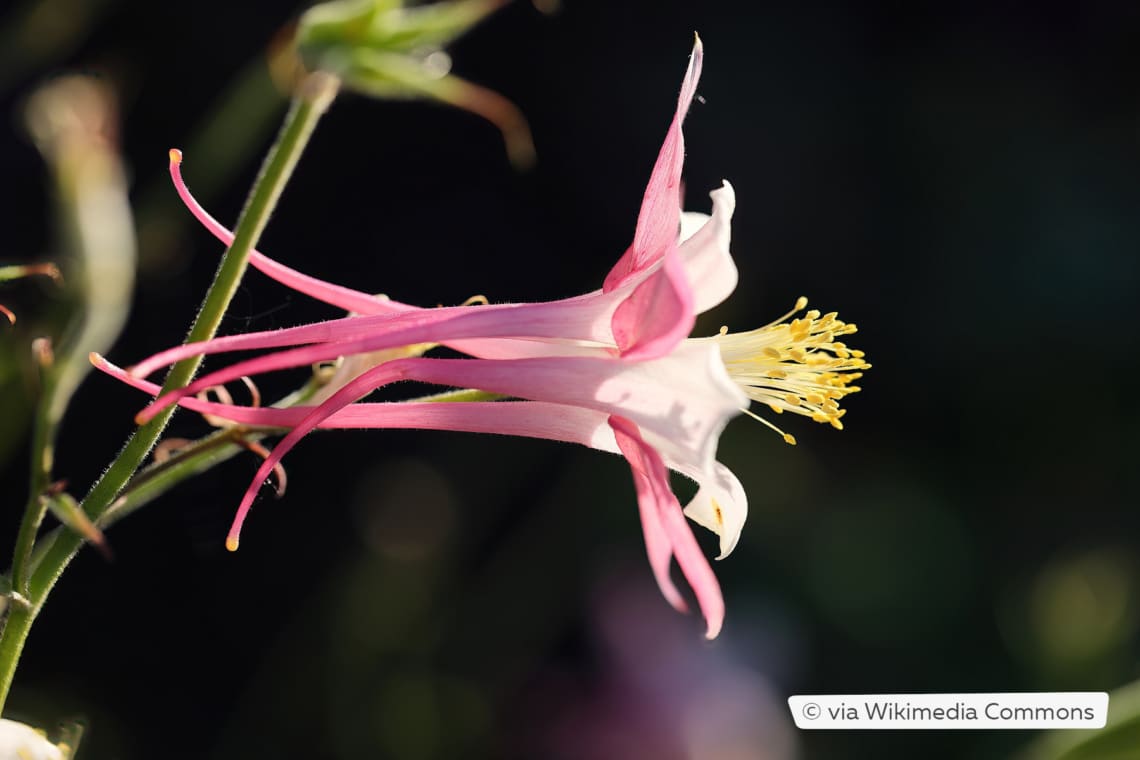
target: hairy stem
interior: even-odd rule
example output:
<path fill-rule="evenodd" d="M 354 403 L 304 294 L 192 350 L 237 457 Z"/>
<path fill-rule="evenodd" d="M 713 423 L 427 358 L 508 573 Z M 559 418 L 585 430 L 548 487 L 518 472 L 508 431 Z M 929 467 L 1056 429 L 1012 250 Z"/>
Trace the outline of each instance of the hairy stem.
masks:
<path fill-rule="evenodd" d="M 301 84 L 276 142 L 268 153 L 235 229 L 234 241 L 224 256 L 187 338 L 187 342 L 205 341 L 214 336 L 229 304 L 238 288 L 249 257 L 320 118 L 334 99 L 339 83 L 334 77 L 317 71 Z M 30 628 L 52 588 L 82 544 L 84 539 L 69 530 L 55 535 L 35 564 L 28 583 L 26 598 L 13 598 L 0 640 L 0 710 L 5 701 Z M 98 520 L 128 483 L 159 438 L 173 411 L 171 407 L 137 429 L 83 501 L 83 508 L 92 520 Z M 162 392 L 183 387 L 192 379 L 202 359 L 195 357 L 176 364 L 168 373 Z"/>

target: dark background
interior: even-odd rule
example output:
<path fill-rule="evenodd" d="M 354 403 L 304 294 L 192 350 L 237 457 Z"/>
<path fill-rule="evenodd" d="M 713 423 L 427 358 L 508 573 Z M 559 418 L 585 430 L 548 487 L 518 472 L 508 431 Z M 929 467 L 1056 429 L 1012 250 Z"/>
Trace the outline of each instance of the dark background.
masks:
<path fill-rule="evenodd" d="M 1140 277 L 1140 7 L 1134 3 L 913 5 L 567 1 L 553 17 L 516 2 L 451 48 L 455 73 L 506 94 L 529 117 L 540 160 L 527 174 L 508 166 L 497 130 L 473 116 L 438 106 L 340 97 L 321 125 L 259 247 L 302 271 L 419 304 L 550 299 L 593 289 L 630 240 L 645 182 L 670 119 L 695 29 L 706 44 L 706 70 L 686 126 L 688 207 L 707 210 L 706 193 L 728 177 L 739 195 L 732 242 L 742 279 L 732 299 L 698 324 L 698 334 L 759 326 L 780 315 L 800 296 L 861 326 L 851 341 L 874 363 L 840 431 L 784 416 L 797 448 L 743 417 L 728 427 L 719 453 L 749 491 L 751 515 L 734 555 L 716 565 L 729 608 L 723 636 L 705 645 L 699 619 L 672 613 L 651 582 L 626 465 L 617 457 L 551 443 L 413 431 L 328 433 L 310 438 L 288 457 L 289 494 L 257 503 L 237 555 L 224 551 L 223 535 L 256 461 L 241 457 L 168 496 L 110 532 L 115 562 L 85 551 L 63 579 L 34 629 L 7 713 L 48 724 L 78 714 L 91 725 L 82 757 L 719 758 L 1007 757 L 1035 738 L 1029 732 L 800 732 L 790 724 L 785 698 L 795 693 L 1111 690 L 1140 677 L 1140 518 L 1135 509 L 1135 295 Z M 0 144 L 6 262 L 53 255 L 50 180 L 18 117 L 21 100 L 45 77 L 78 69 L 108 79 L 122 98 L 122 145 L 143 230 L 143 263 L 132 320 L 110 357 L 123 364 L 180 341 L 215 268 L 220 248 L 182 213 L 165 181 L 167 148 L 186 148 L 185 176 L 217 217 L 232 224 L 281 113 L 259 62 L 267 43 L 300 9 L 268 2 L 169 4 L 115 0 L 72 8 L 76 34 L 35 54 L 6 48 Z M 144 398 L 104 377 L 88 379 L 64 424 L 56 469 L 81 494 L 115 453 Z M 228 333 L 285 326 L 336 315 L 250 272 L 223 328 Z M 9 546 L 24 498 L 23 419 L 5 419 L 4 536 Z M 23 308 L 24 326 L 0 341 L 28 341 L 51 288 L 6 286 Z M 246 77 L 235 127 L 201 138 L 234 81 Z M 212 160 L 207 147 L 250 139 L 241 160 Z M 183 414 L 171 434 L 202 434 L 204 425 Z"/>

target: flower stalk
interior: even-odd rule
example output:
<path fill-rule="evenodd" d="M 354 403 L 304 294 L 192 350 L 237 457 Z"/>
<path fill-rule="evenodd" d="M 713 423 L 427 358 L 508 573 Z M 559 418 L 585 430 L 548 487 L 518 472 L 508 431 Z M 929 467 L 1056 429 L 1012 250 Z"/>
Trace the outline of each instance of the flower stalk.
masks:
<path fill-rule="evenodd" d="M 276 142 L 268 153 L 235 229 L 234 240 L 226 252 L 187 337 L 187 342 L 205 341 L 214 336 L 244 274 L 250 255 L 317 124 L 334 99 L 340 82 L 328 73 L 315 72 L 301 83 Z M 44 552 L 31 564 L 26 590 L 10 607 L 8 618 L 0 635 L 0 710 L 5 701 L 30 628 L 50 591 L 85 540 L 69 530 L 52 535 Z M 97 521 L 127 485 L 159 438 L 174 410 L 168 409 L 137 430 L 81 503 L 83 510 L 92 521 Z M 192 379 L 200 364 L 200 358 L 194 357 L 173 366 L 162 386 L 170 391 L 185 386 Z"/>

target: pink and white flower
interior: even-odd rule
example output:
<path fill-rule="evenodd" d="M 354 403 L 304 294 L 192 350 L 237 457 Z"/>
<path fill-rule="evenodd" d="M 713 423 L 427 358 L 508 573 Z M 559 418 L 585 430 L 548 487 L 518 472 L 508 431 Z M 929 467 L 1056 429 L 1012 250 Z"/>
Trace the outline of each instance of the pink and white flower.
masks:
<path fill-rule="evenodd" d="M 750 398 L 840 426 L 837 399 L 856 389 L 847 383 L 866 365 L 861 356 L 833 339 L 855 328 L 812 311 L 803 318 L 742 334 L 687 340 L 697 314 L 722 302 L 736 286 L 737 272 L 728 249 L 735 196 L 728 182 L 712 193 L 712 216 L 680 213 L 680 181 L 684 150 L 681 123 L 694 96 L 703 53 L 698 39 L 682 86 L 678 107 L 648 184 L 633 241 L 598 290 L 562 301 L 422 309 L 316 280 L 253 252 L 250 264 L 292 288 L 353 312 L 351 317 L 288 329 L 219 338 L 166 350 L 124 371 L 96 356 L 96 366 L 152 394 L 160 390 L 144 378 L 156 370 L 189 356 L 253 349 L 282 349 L 211 372 L 185 388 L 160 397 L 138 415 L 141 423 L 172 403 L 241 424 L 289 429 L 246 490 L 226 544 L 235 549 L 241 526 L 261 484 L 279 459 L 312 429 L 339 427 L 409 427 L 509 434 L 574 442 L 624 455 L 632 470 L 650 564 L 666 599 L 680 610 L 686 606 L 668 573 L 673 556 L 693 589 L 712 639 L 721 628 L 725 608 L 717 580 L 684 519 L 684 514 L 720 535 L 721 558 L 733 550 L 747 514 L 747 500 L 737 478 L 715 459 L 718 437 L 729 419 L 747 408 Z M 360 356 L 352 372 L 341 373 L 317 404 L 283 409 L 242 407 L 194 398 L 199 391 L 245 376 L 343 358 Z M 376 389 L 400 379 L 477 389 L 522 400 L 445 404 L 408 402 L 376 404 L 359 401 Z M 233 236 L 194 201 L 179 176 L 180 155 L 172 150 L 171 171 L 180 194 L 194 214 L 222 241 L 229 244 Z M 700 484 L 697 494 L 683 512 L 668 483 L 668 468 L 683 473 Z M 428 358 L 418 355 L 433 345 L 445 345 L 476 358 L 467 359 Z"/>

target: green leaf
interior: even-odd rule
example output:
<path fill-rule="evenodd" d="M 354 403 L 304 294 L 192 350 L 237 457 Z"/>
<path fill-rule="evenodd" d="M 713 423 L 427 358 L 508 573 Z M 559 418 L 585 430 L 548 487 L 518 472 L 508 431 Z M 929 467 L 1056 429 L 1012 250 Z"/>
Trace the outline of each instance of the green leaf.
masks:
<path fill-rule="evenodd" d="M 361 49 L 355 52 L 345 79 L 346 85 L 359 92 L 385 98 L 421 98 L 435 100 L 475 114 L 489 121 L 501 131 L 511 162 L 519 167 L 528 167 L 533 163 L 535 155 L 533 141 L 526 119 L 515 105 L 497 93 L 453 75 L 436 71 L 424 62 L 402 55 Z"/>
<path fill-rule="evenodd" d="M 48 508 L 55 517 L 64 525 L 97 547 L 105 556 L 109 556 L 109 550 L 104 534 L 91 520 L 73 497 L 65 492 L 43 497 Z"/>
<path fill-rule="evenodd" d="M 456 0 L 456 1 L 412 7 L 384 17 L 388 39 L 400 49 L 410 50 L 421 47 L 443 47 L 466 33 L 489 15 L 505 5 L 505 0 Z"/>
<path fill-rule="evenodd" d="M 343 60 L 344 54 L 360 49 L 406 53 L 437 49 L 455 40 L 504 4 L 506 0 L 456 0 L 406 8 L 401 3 L 388 0 L 338 0 L 314 6 L 300 18 L 296 40 L 300 54 L 307 63 L 337 73 L 343 73 L 328 67 L 329 55 L 334 60 Z"/>
<path fill-rule="evenodd" d="M 327 71 L 339 77 L 348 89 L 381 99 L 430 99 L 464 109 L 490 121 L 502 131 L 510 160 L 518 167 L 529 167 L 534 161 L 534 148 L 529 128 L 519 109 L 502 96 L 450 74 L 450 62 L 442 49 L 510 0 L 453 0 L 409 7 L 390 0 L 337 0 L 310 8 L 300 19 L 296 40 L 298 53 L 307 67 Z"/>

